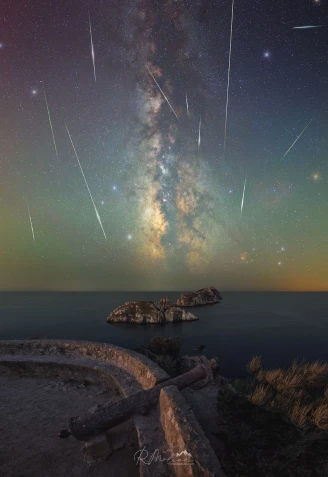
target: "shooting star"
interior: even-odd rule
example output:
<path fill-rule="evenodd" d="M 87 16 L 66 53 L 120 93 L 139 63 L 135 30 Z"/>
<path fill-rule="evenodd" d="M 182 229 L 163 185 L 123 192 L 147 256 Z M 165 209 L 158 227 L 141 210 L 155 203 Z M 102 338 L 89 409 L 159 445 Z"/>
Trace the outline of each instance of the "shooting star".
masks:
<path fill-rule="evenodd" d="M 34 242 L 35 244 L 35 236 L 34 231 L 33 224 L 30 212 L 30 209 L 28 203 L 27 204 L 28 212 L 30 223 L 32 235 Z"/>
<path fill-rule="evenodd" d="M 312 121 L 314 119 L 311 119 L 307 124 L 300 134 L 299 134 L 295 140 L 289 148 L 281 158 L 280 160 L 284 159 L 285 157 L 293 147 L 295 144 L 305 131 Z"/>
<path fill-rule="evenodd" d="M 200 149 L 201 141 L 201 116 L 200 118 L 199 124 L 199 128 L 198 143 L 198 150 Z"/>
<path fill-rule="evenodd" d="M 91 50 L 91 54 L 93 65 L 94 77 L 96 83 L 96 76 L 95 61 L 95 57 L 93 41 L 92 32 L 91 22 L 90 11 L 89 13 L 89 26 L 90 34 Z"/>
<path fill-rule="evenodd" d="M 47 110 L 50 127 L 52 135 L 53 141 L 54 146 L 57 158 L 58 159 L 59 159 L 58 154 L 55 138 L 52 124 L 50 112 L 48 103 L 46 94 L 44 84 L 43 86 L 44 96 Z"/>
<path fill-rule="evenodd" d="M 173 108 L 168 99 L 164 93 L 160 86 L 151 72 L 147 66 L 146 67 L 149 73 L 152 77 L 155 83 L 159 89 L 163 96 L 166 101 L 170 107 L 172 111 L 179 122 L 179 118 Z"/>
<path fill-rule="evenodd" d="M 242 215 L 244 203 L 245 191 L 246 185 L 247 175 L 245 178 L 243 193 L 241 204 L 241 211 L 240 216 Z"/>
<path fill-rule="evenodd" d="M 187 92 L 186 95 L 186 102 L 187 114 L 189 118 L 189 106 Z"/>
<path fill-rule="evenodd" d="M 225 121 L 224 140 L 223 161 L 225 157 L 226 145 L 227 132 L 228 110 L 229 99 L 230 79 L 231 62 L 232 42 L 233 27 L 234 15 L 234 4 L 235 0 L 232 0 L 231 20 L 230 37 L 229 57 L 228 70 L 227 82 L 226 97 L 226 108 Z"/>
<path fill-rule="evenodd" d="M 303 26 L 297 26 L 292 28 L 295 29 L 300 29 L 298 30 L 305 29 L 311 29 L 324 27 L 327 25 L 307 25 Z"/>
<path fill-rule="evenodd" d="M 100 216 L 97 209 L 93 198 L 89 187 L 85 176 L 79 159 L 77 153 L 71 136 L 67 126 L 65 122 L 65 124 L 72 146 L 77 160 L 83 177 L 90 196 L 99 224 L 102 230 L 104 236 L 107 241 L 107 237 L 104 230 Z"/>

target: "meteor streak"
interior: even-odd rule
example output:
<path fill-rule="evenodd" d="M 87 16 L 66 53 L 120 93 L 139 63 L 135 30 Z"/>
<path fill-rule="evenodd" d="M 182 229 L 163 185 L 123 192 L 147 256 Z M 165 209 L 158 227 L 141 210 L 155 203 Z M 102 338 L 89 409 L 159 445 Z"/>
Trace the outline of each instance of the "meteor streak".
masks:
<path fill-rule="evenodd" d="M 99 224 L 102 230 L 104 236 L 107 241 L 107 237 L 104 230 L 101 220 L 100 216 L 97 209 L 94 201 L 89 187 L 85 176 L 79 159 L 77 153 L 71 136 L 67 126 L 65 122 L 65 124 L 72 146 L 77 160 L 83 177 L 90 196 Z"/>
<path fill-rule="evenodd" d="M 241 211 L 240 216 L 242 215 L 244 203 L 245 191 L 246 185 L 247 175 L 245 178 L 243 193 L 241 204 Z"/>
<path fill-rule="evenodd" d="M 94 77 L 96 83 L 96 77 L 95 60 L 95 56 L 93 43 L 92 30 L 91 23 L 90 12 L 89 14 L 89 26 L 90 34 L 91 50 L 91 54 L 93 65 Z"/>
<path fill-rule="evenodd" d="M 292 28 L 294 29 L 308 29 L 319 28 L 327 26 L 325 25 L 307 25 L 303 26 L 298 26 Z"/>
<path fill-rule="evenodd" d="M 176 117 L 179 122 L 179 118 L 171 105 L 168 99 L 164 93 L 160 86 L 151 72 L 147 66 L 146 67 L 149 73 L 152 77 L 157 86 L 162 94 L 164 98 L 168 104 L 172 111 Z"/>
<path fill-rule="evenodd" d="M 189 110 L 188 97 L 186 92 L 186 100 L 187 114 L 189 118 Z"/>
<path fill-rule="evenodd" d="M 225 121 L 224 140 L 224 144 L 223 159 L 225 158 L 226 144 L 227 131 L 228 109 L 229 100 L 230 78 L 231 61 L 232 43 L 233 24 L 234 18 L 234 4 L 235 0 L 232 0 L 231 22 L 230 37 L 229 59 L 228 70 L 227 84 L 226 97 L 226 110 Z"/>
<path fill-rule="evenodd" d="M 57 158 L 58 159 L 59 159 L 58 154 L 55 138 L 52 124 L 50 112 L 47 99 L 44 84 L 43 86 L 44 96 L 47 110 L 49 122 L 51 130 L 53 141 L 54 146 Z"/>
<path fill-rule="evenodd" d="M 280 160 L 284 159 L 285 157 L 289 152 L 295 144 L 305 131 L 312 121 L 314 119 L 311 119 L 307 124 L 300 134 L 299 134 L 295 140 L 289 148 L 281 158 Z"/>
<path fill-rule="evenodd" d="M 32 220 L 29 207 L 28 202 L 27 204 L 28 212 L 30 223 L 32 235 L 34 242 L 35 244 L 35 238 L 33 226 Z"/>
<path fill-rule="evenodd" d="M 201 116 L 200 118 L 199 124 L 199 128 L 198 143 L 198 150 L 200 149 L 201 141 Z"/>

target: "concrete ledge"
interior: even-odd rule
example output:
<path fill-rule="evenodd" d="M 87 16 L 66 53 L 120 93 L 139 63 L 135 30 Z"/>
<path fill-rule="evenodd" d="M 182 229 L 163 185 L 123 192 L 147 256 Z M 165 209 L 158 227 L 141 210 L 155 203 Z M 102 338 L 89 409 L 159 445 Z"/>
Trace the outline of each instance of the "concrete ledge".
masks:
<path fill-rule="evenodd" d="M 85 341 L 61 340 L 35 339 L 37 340 L 8 340 L 0 341 L 0 357 L 4 355 L 15 355 L 19 356 L 28 355 L 42 356 L 47 355 L 59 355 L 70 357 L 86 357 L 100 361 L 109 362 L 127 371 L 130 375 L 134 376 L 141 385 L 143 389 L 149 389 L 158 383 L 169 378 L 168 374 L 148 358 L 135 352 L 110 344 Z"/>
<path fill-rule="evenodd" d="M 185 451 L 191 456 L 191 464 L 187 464 L 171 465 L 173 475 L 180 477 L 225 477 L 218 460 L 204 432 L 191 409 L 178 389 L 174 386 L 168 386 L 161 390 L 159 403 L 162 428 L 168 445 L 173 455 Z"/>

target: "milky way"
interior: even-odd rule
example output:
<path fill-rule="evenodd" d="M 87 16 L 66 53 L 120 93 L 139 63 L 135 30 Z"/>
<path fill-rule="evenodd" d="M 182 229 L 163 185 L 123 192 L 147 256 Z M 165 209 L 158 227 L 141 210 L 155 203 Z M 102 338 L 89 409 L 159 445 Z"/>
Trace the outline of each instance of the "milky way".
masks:
<path fill-rule="evenodd" d="M 136 13 L 137 23 L 141 26 L 135 30 L 136 41 L 141 47 L 141 52 L 133 66 L 139 69 L 140 81 L 138 86 L 139 100 L 139 118 L 140 126 L 136 133 L 141 142 L 138 151 L 138 185 L 136 192 L 144 237 L 144 254 L 157 264 L 158 261 L 164 261 L 177 254 L 184 258 L 189 268 L 194 270 L 206 263 L 205 252 L 207 244 L 203 221 L 213 217 L 211 206 L 212 199 L 205 185 L 205 178 L 202 172 L 200 151 L 201 137 L 201 118 L 195 133 L 197 118 L 194 112 L 189 113 L 188 99 L 186 95 L 187 111 L 179 101 L 172 107 L 171 102 L 177 97 L 175 88 L 189 76 L 197 79 L 198 75 L 192 61 L 191 47 L 188 29 L 188 18 L 181 9 L 168 0 L 158 3 L 141 1 Z M 174 53 L 167 54 L 167 23 L 170 23 L 170 42 L 175 45 Z M 204 99 L 200 93 L 194 95 L 194 103 L 198 103 L 197 114 L 204 103 Z M 144 64 L 152 78 L 142 73 Z M 170 114 L 170 109 L 180 121 L 176 123 Z M 163 20 L 163 31 L 159 26 Z M 174 112 L 177 108 L 179 116 Z"/>

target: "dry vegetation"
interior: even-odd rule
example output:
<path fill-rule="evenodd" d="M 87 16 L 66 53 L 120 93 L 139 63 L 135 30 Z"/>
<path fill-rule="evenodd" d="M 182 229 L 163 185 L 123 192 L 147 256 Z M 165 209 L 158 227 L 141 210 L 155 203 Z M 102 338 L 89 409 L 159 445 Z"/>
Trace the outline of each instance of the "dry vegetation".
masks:
<path fill-rule="evenodd" d="M 271 477 L 328 476 L 328 363 L 316 362 L 310 364 L 294 362 L 288 369 L 264 369 L 260 357 L 255 356 L 248 365 L 248 371 L 252 374 L 252 378 L 245 380 L 236 380 L 225 386 L 219 394 L 219 411 L 222 417 L 221 434 L 226 444 L 226 453 L 223 461 L 223 465 L 228 477 Z"/>
<path fill-rule="evenodd" d="M 279 369 L 271 370 L 267 370 L 263 369 L 261 361 L 259 357 L 254 357 L 248 365 L 248 371 L 254 375 L 256 379 L 253 390 L 248 394 L 248 398 L 255 404 L 263 405 L 267 406 L 271 409 L 279 411 L 285 414 L 297 427 L 313 426 L 328 431 L 328 363 L 316 362 L 310 364 L 293 362 L 291 366 L 286 370 Z"/>

